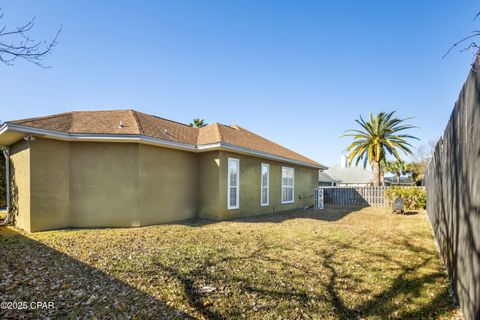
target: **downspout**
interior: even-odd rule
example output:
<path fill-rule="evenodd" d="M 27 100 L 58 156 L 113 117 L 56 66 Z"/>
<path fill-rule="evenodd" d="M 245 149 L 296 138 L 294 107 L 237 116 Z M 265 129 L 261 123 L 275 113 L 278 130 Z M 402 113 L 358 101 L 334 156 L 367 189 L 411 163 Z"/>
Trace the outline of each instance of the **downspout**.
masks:
<path fill-rule="evenodd" d="M 7 147 L 3 150 L 4 158 L 5 156 L 6 176 L 6 197 L 7 211 L 9 214 L 10 210 L 10 204 L 11 206 L 10 200 L 11 202 L 10 195 L 10 158 L 9 147 Z"/>
<path fill-rule="evenodd" d="M 11 206 L 10 200 L 11 202 L 10 195 L 10 168 L 9 147 L 5 147 L 3 150 L 3 154 L 5 158 L 6 176 L 6 196 L 7 212 L 7 216 L 5 220 L 0 224 L 2 225 L 7 225 L 10 219 L 10 204 Z"/>

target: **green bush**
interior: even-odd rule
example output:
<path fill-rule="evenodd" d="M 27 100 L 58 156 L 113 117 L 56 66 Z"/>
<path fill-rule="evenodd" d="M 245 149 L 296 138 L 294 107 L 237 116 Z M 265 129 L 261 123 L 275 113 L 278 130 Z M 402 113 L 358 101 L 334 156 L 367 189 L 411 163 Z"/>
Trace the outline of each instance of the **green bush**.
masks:
<path fill-rule="evenodd" d="M 410 210 L 426 209 L 426 192 L 425 188 L 421 187 L 415 187 L 389 187 L 384 191 L 387 202 L 390 207 L 392 206 L 396 198 L 399 197 L 404 201 L 405 209 Z"/>

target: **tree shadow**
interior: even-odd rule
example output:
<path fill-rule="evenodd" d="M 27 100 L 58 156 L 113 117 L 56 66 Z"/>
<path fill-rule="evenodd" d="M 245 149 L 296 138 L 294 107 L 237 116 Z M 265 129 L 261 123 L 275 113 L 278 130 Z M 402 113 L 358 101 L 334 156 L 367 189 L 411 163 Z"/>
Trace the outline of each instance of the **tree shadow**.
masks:
<path fill-rule="evenodd" d="M 214 220 L 200 219 L 195 219 L 180 221 L 172 223 L 166 223 L 166 225 L 180 225 L 192 227 L 201 227 L 213 224 L 221 223 L 226 221 L 230 222 L 249 223 L 280 223 L 291 220 L 298 219 L 307 219 L 327 221 L 332 222 L 340 220 L 352 213 L 360 210 L 364 207 L 328 205 L 323 209 L 315 209 L 311 208 L 307 209 L 297 209 L 271 213 L 262 214 L 254 216 L 218 221 Z"/>
<path fill-rule="evenodd" d="M 1 281 L 0 294 L 2 301 L 49 302 L 54 302 L 54 309 L 16 310 L 0 309 L 0 318 L 21 318 L 25 319 L 52 318 L 63 318 L 67 319 L 82 318 L 135 318 L 192 319 L 192 317 L 141 291 L 103 272 L 23 235 L 11 228 L 0 227 L 0 251 L 2 255 L 0 262 Z"/>
<path fill-rule="evenodd" d="M 411 252 L 425 257 L 413 263 L 405 262 L 386 252 L 370 250 L 360 239 L 353 239 L 343 242 L 318 235 L 325 245 L 321 248 L 311 248 L 311 259 L 318 262 L 317 267 L 292 260 L 287 260 L 277 253 L 288 250 L 278 242 L 269 240 L 264 234 L 258 234 L 251 250 L 234 252 L 222 250 L 222 246 L 213 249 L 192 264 L 181 250 L 172 257 L 172 252 L 165 251 L 160 247 L 152 252 L 141 268 L 122 267 L 118 269 L 109 269 L 113 274 L 122 273 L 129 277 L 133 276 L 148 279 L 158 274 L 166 274 L 168 281 L 180 284 L 182 294 L 186 297 L 188 307 L 193 308 L 196 316 L 207 319 L 221 319 L 238 318 L 243 316 L 260 318 L 264 315 L 261 308 L 266 308 L 270 314 L 283 314 L 277 303 L 281 301 L 304 309 L 311 316 L 327 310 L 312 307 L 311 302 L 326 304 L 331 311 L 328 315 L 341 319 L 349 319 L 363 317 L 419 319 L 448 312 L 456 307 L 450 302 L 447 291 L 441 292 L 417 309 L 395 314 L 400 307 L 394 303 L 397 299 L 419 296 L 425 286 L 433 284 L 444 276 L 443 272 L 434 270 L 424 274 L 418 271 L 430 263 L 436 252 L 413 244 L 406 239 L 397 240 L 396 245 Z M 22 315 L 26 318 L 56 317 L 139 318 L 192 318 L 186 314 L 168 306 L 154 297 L 127 284 L 116 278 L 29 238 L 9 228 L 1 228 L 0 250 L 6 253 L 4 259 L 0 260 L 0 269 L 3 275 L 0 290 L 0 295 L 6 300 L 44 301 L 51 298 L 57 308 L 51 313 L 42 310 L 26 311 Z M 358 252 L 368 261 L 379 260 L 387 262 L 391 268 L 398 270 L 398 274 L 387 287 L 359 305 L 352 305 L 348 299 L 350 294 L 358 294 L 356 287 L 366 281 L 359 276 L 348 272 L 343 266 L 342 256 Z M 260 266 L 276 266 L 269 282 L 257 281 L 254 273 L 236 272 L 234 268 L 244 268 L 248 266 L 255 270 Z M 285 276 L 295 274 L 298 279 L 313 279 L 322 290 L 313 292 Z M 255 311 L 249 306 L 245 306 L 245 298 L 248 294 L 269 303 Z M 227 307 L 219 308 L 215 298 L 227 295 Z M 2 311 L 0 317 L 18 317 L 18 311 Z M 236 290 L 236 300 L 231 301 L 227 294 L 229 290 Z M 212 293 L 202 291 L 204 285 L 216 287 Z M 88 303 L 92 295 L 99 297 L 92 303 Z M 352 288 L 344 288 L 345 281 L 350 284 Z M 46 294 L 46 290 L 55 292 Z"/>
<path fill-rule="evenodd" d="M 296 210 L 284 212 L 266 214 L 252 217 L 240 218 L 232 221 L 247 223 L 281 223 L 285 221 L 296 219 L 307 219 L 327 221 L 334 222 L 342 219 L 351 213 L 359 210 L 359 207 L 334 206 L 328 207 L 328 206 L 321 210 L 317 209 Z"/>
<path fill-rule="evenodd" d="M 326 294 L 313 293 L 289 283 L 280 289 L 273 285 L 274 278 L 271 286 L 257 283 L 250 278 L 230 272 L 224 273 L 224 282 L 237 285 L 242 292 L 272 301 L 283 301 L 287 300 L 301 306 L 307 306 L 310 301 L 321 301 L 330 305 L 333 315 L 340 319 L 354 319 L 362 317 L 368 317 L 410 319 L 423 319 L 450 312 L 457 308 L 448 293 L 448 288 L 440 292 L 427 303 L 416 309 L 398 313 L 399 305 L 395 304 L 396 300 L 410 297 L 415 298 L 425 293 L 421 291 L 425 286 L 434 284 L 445 277 L 445 273 L 441 270 L 422 274 L 420 270 L 430 264 L 436 253 L 414 245 L 405 239 L 397 244 L 406 247 L 410 252 L 422 254 L 428 256 L 415 263 L 406 263 L 395 259 L 384 253 L 379 253 L 348 243 L 330 242 L 331 248 L 326 250 L 315 250 L 315 256 L 320 259 L 322 268 L 316 269 L 311 269 L 304 265 L 289 262 L 275 256 L 274 252 L 282 248 L 278 245 L 268 245 L 264 239 L 260 238 L 256 249 L 249 253 L 241 256 L 222 256 L 217 252 L 211 254 L 192 270 L 186 273 L 177 268 L 175 263 L 167 265 L 158 261 L 162 259 L 155 259 L 152 264 L 164 271 L 180 282 L 191 306 L 207 319 L 226 319 L 239 316 L 233 308 L 223 312 L 216 310 L 214 305 L 205 305 L 205 301 L 208 297 L 199 290 L 199 283 L 207 283 L 215 286 L 220 285 L 218 275 L 207 272 L 211 268 L 218 269 L 224 264 L 229 264 L 235 261 L 247 264 L 270 265 L 281 266 L 281 269 L 297 273 L 299 277 L 307 279 L 315 278 L 326 290 Z M 358 305 L 353 306 L 349 305 L 341 293 L 345 296 L 345 289 L 341 288 L 340 283 L 347 281 L 353 284 L 363 283 L 364 279 L 345 273 L 336 255 L 343 250 L 360 252 L 370 260 L 379 259 L 394 265 L 391 267 L 399 270 L 398 274 L 387 288 L 375 294 L 368 300 Z M 327 281 L 319 280 L 319 271 L 328 273 Z M 154 272 L 147 269 L 143 272 Z"/>
<path fill-rule="evenodd" d="M 361 252 L 372 259 L 379 258 L 386 262 L 392 263 L 399 268 L 400 272 L 393 280 L 390 286 L 375 295 L 367 301 L 359 305 L 348 307 L 345 302 L 341 297 L 339 292 L 338 281 L 340 277 L 336 269 L 338 265 L 334 258 L 332 252 L 319 251 L 317 252 L 325 257 L 322 264 L 329 272 L 329 280 L 327 286 L 330 296 L 330 300 L 335 309 L 337 314 L 340 319 L 349 319 L 367 317 L 410 319 L 420 319 L 433 317 L 436 314 L 449 312 L 453 310 L 457 307 L 449 295 L 448 288 L 440 292 L 426 304 L 422 305 L 421 308 L 400 313 L 396 310 L 400 309 L 394 302 L 401 297 L 419 297 L 424 286 L 434 283 L 445 276 L 444 272 L 440 271 L 435 272 L 425 275 L 416 275 L 420 269 L 428 265 L 432 259 L 432 256 L 420 259 L 422 261 L 412 264 L 406 264 L 389 256 L 384 253 L 371 252 L 367 249 L 349 244 L 341 243 L 332 243 L 332 245 L 337 245 L 344 250 L 346 249 Z M 404 239 L 400 244 L 407 247 L 411 252 L 422 253 L 429 255 L 433 253 L 427 251 L 423 248 L 411 244 L 408 240 Z"/>

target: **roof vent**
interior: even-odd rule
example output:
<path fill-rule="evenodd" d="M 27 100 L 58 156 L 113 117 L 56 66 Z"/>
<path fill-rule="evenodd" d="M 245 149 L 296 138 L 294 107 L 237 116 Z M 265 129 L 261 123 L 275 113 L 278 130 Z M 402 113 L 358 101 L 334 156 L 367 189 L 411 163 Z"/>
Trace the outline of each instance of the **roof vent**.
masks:
<path fill-rule="evenodd" d="M 123 121 L 120 121 L 119 123 L 119 127 L 117 128 L 124 128 L 125 126 Z"/>
<path fill-rule="evenodd" d="M 164 129 L 164 134 L 168 135 L 168 133 L 167 129 Z"/>

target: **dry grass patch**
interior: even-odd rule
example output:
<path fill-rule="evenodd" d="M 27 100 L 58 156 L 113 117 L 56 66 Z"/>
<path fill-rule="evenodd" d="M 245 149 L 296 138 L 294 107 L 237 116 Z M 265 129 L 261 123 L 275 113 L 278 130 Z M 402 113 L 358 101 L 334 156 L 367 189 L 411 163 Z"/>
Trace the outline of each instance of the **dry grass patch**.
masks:
<path fill-rule="evenodd" d="M 349 209 L 334 208 L 322 211 L 301 211 L 216 223 L 201 221 L 175 225 L 166 225 L 132 229 L 106 229 L 53 231 L 26 235 L 10 228 L 0 228 L 0 247 L 5 257 L 0 260 L 2 278 L 0 293 L 5 300 L 54 301 L 57 308 L 49 311 L 21 312 L 3 311 L 3 315 L 22 315 L 26 317 L 44 315 L 72 317 L 138 317 L 186 318 L 337 319 L 448 319 L 460 317 L 459 311 L 448 295 L 448 281 L 435 247 L 425 213 L 405 216 L 397 216 L 379 208 Z"/>

